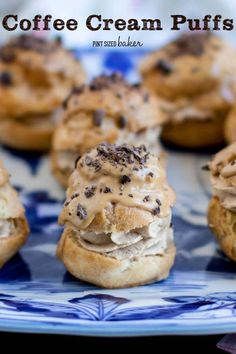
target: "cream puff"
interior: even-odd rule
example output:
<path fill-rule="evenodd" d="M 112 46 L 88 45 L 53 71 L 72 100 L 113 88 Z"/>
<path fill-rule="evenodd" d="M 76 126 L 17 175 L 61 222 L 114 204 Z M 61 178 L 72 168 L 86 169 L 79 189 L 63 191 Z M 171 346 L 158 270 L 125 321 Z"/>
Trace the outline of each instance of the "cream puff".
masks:
<path fill-rule="evenodd" d="M 69 186 L 67 190 L 67 198 L 59 218 L 59 223 L 65 226 L 57 250 L 57 254 L 69 272 L 79 279 L 106 288 L 119 288 L 140 285 L 161 280 L 167 277 L 174 261 L 175 251 L 171 221 L 171 209 L 175 200 L 175 194 L 168 184 L 165 171 L 158 158 L 147 151 L 144 145 L 137 147 L 129 145 L 114 145 L 106 143 L 99 145 L 83 155 L 76 163 L 76 167 L 69 180 Z"/>
<path fill-rule="evenodd" d="M 152 152 L 159 153 L 158 137 L 160 130 L 160 125 L 164 122 L 165 118 L 160 109 L 158 100 L 139 85 L 129 85 L 119 74 L 113 74 L 110 76 L 100 76 L 93 80 L 90 85 L 79 87 L 73 90 L 71 94 L 64 104 L 64 111 L 62 120 L 56 129 L 53 138 L 51 158 L 52 164 L 52 170 L 57 179 L 63 186 L 67 185 L 68 177 L 73 170 L 76 158 L 91 148 L 102 142 L 140 144 L 145 143 Z"/>
<path fill-rule="evenodd" d="M 166 123 L 163 128 L 161 136 L 163 141 L 169 144 L 185 148 L 194 149 L 198 149 L 217 146 L 224 143 L 224 121 L 234 100 L 234 88 L 236 80 L 236 52 L 229 44 L 222 39 L 208 32 L 184 34 L 174 41 L 147 56 L 141 64 L 140 68 L 144 83 L 152 93 L 162 99 L 162 108 L 166 113 L 168 118 Z"/>
<path fill-rule="evenodd" d="M 26 241 L 29 233 L 29 229 L 27 221 L 25 216 L 24 209 L 20 201 L 16 191 L 11 187 L 9 180 L 9 176 L 3 165 L 0 160 L 0 268 L 19 250 Z"/>
<path fill-rule="evenodd" d="M 235 142 L 215 155 L 213 159 L 209 164 L 209 167 L 211 175 L 211 183 L 213 191 L 213 196 L 210 202 L 208 210 L 208 219 L 209 227 L 211 228 L 215 235 L 223 252 L 231 259 L 236 261 L 236 142 Z"/>
<path fill-rule="evenodd" d="M 52 135 L 58 118 L 61 104 L 72 88 L 85 82 L 85 75 L 80 63 L 69 51 L 63 49 L 59 41 L 50 41 L 29 35 L 22 35 L 13 39 L 4 46 L 0 48 L 0 143 L 17 149 L 42 151 L 50 148 Z"/>
<path fill-rule="evenodd" d="M 226 119 L 224 129 L 225 139 L 228 144 L 230 144 L 236 141 L 236 107 L 234 106 L 230 111 Z"/>

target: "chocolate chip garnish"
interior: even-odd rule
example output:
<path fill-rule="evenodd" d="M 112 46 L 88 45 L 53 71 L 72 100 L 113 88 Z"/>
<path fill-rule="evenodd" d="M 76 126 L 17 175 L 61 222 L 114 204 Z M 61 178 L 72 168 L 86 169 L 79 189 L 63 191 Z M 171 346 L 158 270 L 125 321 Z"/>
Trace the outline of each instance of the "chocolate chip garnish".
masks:
<path fill-rule="evenodd" d="M 77 166 L 77 164 L 81 157 L 82 156 L 78 156 L 75 161 L 75 169 Z"/>
<path fill-rule="evenodd" d="M 126 175 L 122 175 L 121 177 L 120 175 L 120 182 L 121 184 L 125 184 L 131 182 L 131 178 L 130 177 Z"/>
<path fill-rule="evenodd" d="M 141 84 L 139 83 L 135 83 L 131 86 L 134 88 L 139 89 L 141 86 Z"/>
<path fill-rule="evenodd" d="M 86 219 L 87 217 L 87 212 L 85 207 L 84 207 L 80 204 L 78 204 L 77 207 L 77 216 L 82 220 Z"/>
<path fill-rule="evenodd" d="M 12 85 L 13 81 L 12 83 L 12 76 L 10 72 L 4 71 L 5 72 L 1 72 L 0 75 L 0 84 L 7 87 Z"/>
<path fill-rule="evenodd" d="M 133 194 L 128 194 L 129 197 L 133 198 Z"/>
<path fill-rule="evenodd" d="M 154 176 L 153 172 L 149 172 L 148 175 L 148 177 L 149 175 L 152 179 Z"/>
<path fill-rule="evenodd" d="M 234 165 L 236 163 L 235 160 L 232 160 L 230 163 L 230 165 Z"/>
<path fill-rule="evenodd" d="M 102 125 L 102 121 L 104 117 L 105 113 L 103 110 L 97 109 L 99 110 L 96 110 L 93 114 L 93 122 L 94 126 L 97 126 L 98 127 Z"/>
<path fill-rule="evenodd" d="M 78 197 L 79 195 L 79 193 L 75 193 L 71 196 L 71 200 L 72 200 Z"/>
<path fill-rule="evenodd" d="M 126 118 L 122 115 L 121 115 L 118 120 L 118 126 L 120 129 L 124 129 L 126 127 L 127 123 L 127 122 Z"/>
<path fill-rule="evenodd" d="M 148 195 L 143 198 L 143 202 L 147 202 L 150 201 L 150 196 Z"/>
<path fill-rule="evenodd" d="M 107 187 L 105 187 L 104 191 L 105 195 L 107 193 L 111 193 L 111 191 L 112 193 L 111 188 Z"/>
<path fill-rule="evenodd" d="M 173 68 L 172 64 L 168 62 L 168 61 L 164 59 L 161 59 L 156 63 L 155 68 L 156 69 L 162 73 L 162 74 L 167 75 L 171 74 L 173 70 Z"/>
<path fill-rule="evenodd" d="M 156 202 L 159 206 L 161 206 L 161 202 L 157 197 Z"/>
<path fill-rule="evenodd" d="M 65 99 L 62 104 L 62 106 L 65 110 L 66 108 L 67 110 L 68 104 L 72 96 L 81 94 L 84 90 L 85 86 L 84 85 L 80 85 L 82 86 L 72 88 L 71 92 L 69 94 Z"/>
<path fill-rule="evenodd" d="M 85 198 L 90 198 L 94 196 L 96 190 L 96 186 L 92 186 L 90 187 L 86 187 L 84 193 L 84 195 L 87 197 Z"/>
<path fill-rule="evenodd" d="M 205 171 L 209 171 L 210 169 L 208 164 L 204 165 L 203 165 L 201 169 Z"/>
<path fill-rule="evenodd" d="M 4 50 L 0 50 L 0 60 L 1 60 L 6 63 L 10 63 L 14 61 L 15 59 L 15 54 L 12 52 Z"/>
<path fill-rule="evenodd" d="M 158 208 L 154 208 L 152 211 L 153 216 L 154 215 L 158 215 L 160 212 L 160 207 L 156 207 Z"/>

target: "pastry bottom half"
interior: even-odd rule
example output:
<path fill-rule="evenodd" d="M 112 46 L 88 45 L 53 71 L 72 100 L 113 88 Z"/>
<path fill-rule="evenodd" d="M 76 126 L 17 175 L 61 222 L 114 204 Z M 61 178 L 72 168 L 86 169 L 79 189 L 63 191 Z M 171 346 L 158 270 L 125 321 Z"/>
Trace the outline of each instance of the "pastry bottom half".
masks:
<path fill-rule="evenodd" d="M 96 252 L 90 251 L 82 247 L 79 242 L 74 230 L 70 227 L 66 227 L 58 245 L 57 251 L 57 255 L 64 264 L 67 270 L 78 279 L 91 283 L 104 288 L 120 288 L 137 286 L 161 280 L 167 277 L 174 262 L 176 250 L 173 242 L 169 243 L 168 247 L 164 254 L 165 255 L 157 255 L 143 256 L 132 259 L 119 260 Z"/>
<path fill-rule="evenodd" d="M 217 117 L 210 119 L 188 119 L 181 121 L 177 122 L 171 121 L 164 125 L 161 135 L 161 140 L 166 144 L 182 148 L 193 149 L 199 150 L 197 149 L 211 148 L 223 145 L 225 141 L 224 134 L 224 128 L 225 118 L 223 114 L 219 114 Z"/>
<path fill-rule="evenodd" d="M 215 235 L 220 247 L 225 254 L 232 260 L 236 261 L 236 213 L 223 207 L 218 197 L 213 197 L 209 203 L 208 212 L 208 222 L 209 226 Z"/>

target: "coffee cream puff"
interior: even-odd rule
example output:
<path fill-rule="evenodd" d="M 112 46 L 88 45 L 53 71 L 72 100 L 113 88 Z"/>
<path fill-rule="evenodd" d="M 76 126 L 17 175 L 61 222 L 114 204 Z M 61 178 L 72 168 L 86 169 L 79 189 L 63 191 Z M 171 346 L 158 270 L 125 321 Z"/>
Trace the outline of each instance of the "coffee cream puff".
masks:
<path fill-rule="evenodd" d="M 113 145 L 106 143 L 99 145 L 83 155 L 76 163 L 76 167 L 70 178 L 66 201 L 59 219 L 60 224 L 64 225 L 64 230 L 57 249 L 57 254 L 69 272 L 79 279 L 107 288 L 116 288 L 134 286 L 152 282 L 166 278 L 175 259 L 175 248 L 173 240 L 173 232 L 171 224 L 171 209 L 175 200 L 175 194 L 168 184 L 166 178 L 166 174 L 158 158 L 146 151 L 145 146 L 135 147 L 128 145 Z"/>
<path fill-rule="evenodd" d="M 211 181 L 213 192 L 213 196 L 210 202 L 208 210 L 208 222 L 210 227 L 215 234 L 221 248 L 226 255 L 232 260 L 236 261 L 236 142 L 235 142 L 215 155 L 213 159 L 209 164 L 211 176 Z"/>
<path fill-rule="evenodd" d="M 12 188 L 9 182 L 9 176 L 3 165 L 0 160 L 0 268 L 17 252 L 26 241 L 29 233 L 29 229 L 27 221 L 24 213 L 24 209 L 20 201 L 16 191 Z"/>
<path fill-rule="evenodd" d="M 27 35 L 21 35 L 0 48 L 0 142 L 6 145 L 17 149 L 30 150 L 46 150 L 50 147 L 52 135 L 58 116 L 59 108 L 65 98 L 74 86 L 82 84 L 85 80 L 85 76 L 80 64 L 69 51 L 63 49 L 59 41 L 49 42 L 44 39 Z"/>
<path fill-rule="evenodd" d="M 119 74 L 113 74 L 110 76 L 100 76 L 93 80 L 88 86 L 84 86 L 74 89 L 72 93 L 65 103 L 65 107 L 63 118 L 54 133 L 51 156 L 52 162 L 52 171 L 60 183 L 65 186 L 67 185 L 68 177 L 72 172 L 76 158 L 91 148 L 102 142 L 117 143 L 124 143 L 138 144 L 145 143 L 152 152 L 159 153 L 158 137 L 160 130 L 160 124 L 164 121 L 165 117 L 160 109 L 158 100 L 138 85 L 129 85 Z"/>
<path fill-rule="evenodd" d="M 161 137 L 163 141 L 169 144 L 184 148 L 197 149 L 216 146 L 224 143 L 224 121 L 234 100 L 234 89 L 236 78 L 236 52 L 231 46 L 222 39 L 208 32 L 184 34 L 179 38 L 147 56 L 141 64 L 141 73 L 144 83 L 150 91 L 163 100 L 162 104 L 162 108 L 166 113 L 168 117 L 167 122 L 164 126 Z"/>

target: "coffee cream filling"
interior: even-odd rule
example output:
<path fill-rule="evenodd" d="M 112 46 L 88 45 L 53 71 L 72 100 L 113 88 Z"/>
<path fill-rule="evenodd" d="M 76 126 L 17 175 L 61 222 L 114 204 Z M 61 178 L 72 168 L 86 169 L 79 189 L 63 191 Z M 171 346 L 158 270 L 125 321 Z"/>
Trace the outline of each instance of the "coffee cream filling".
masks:
<path fill-rule="evenodd" d="M 170 225 L 171 219 L 171 215 L 164 218 L 161 218 L 142 228 L 133 230 L 127 233 L 121 232 L 115 232 L 106 234 L 104 233 L 98 233 L 81 231 L 78 237 L 80 245 L 87 250 L 99 253 L 119 260 L 130 259 L 143 256 L 156 255 L 163 255 L 167 249 L 168 245 L 173 239 L 173 231 Z"/>
<path fill-rule="evenodd" d="M 0 219 L 0 238 L 9 237 L 11 234 L 12 236 L 13 231 L 14 223 L 12 219 Z"/>
<path fill-rule="evenodd" d="M 209 163 L 209 167 L 211 172 L 211 183 L 213 191 L 213 195 L 218 197 L 223 207 L 232 211 L 236 211 L 236 143 L 233 143 L 222 150 L 215 155 L 213 160 Z"/>

